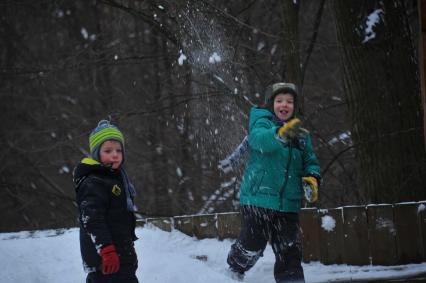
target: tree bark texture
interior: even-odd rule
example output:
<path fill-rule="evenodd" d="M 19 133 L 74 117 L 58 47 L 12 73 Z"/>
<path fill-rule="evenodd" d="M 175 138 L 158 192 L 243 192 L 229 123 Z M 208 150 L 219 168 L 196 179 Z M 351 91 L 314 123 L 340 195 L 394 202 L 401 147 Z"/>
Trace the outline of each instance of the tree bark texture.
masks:
<path fill-rule="evenodd" d="M 408 23 L 404 1 L 345 1 L 335 0 L 333 3 L 340 46 L 341 62 L 344 75 L 344 87 L 353 129 L 352 134 L 355 144 L 359 169 L 360 190 L 364 191 L 365 201 L 378 202 L 417 200 L 425 199 L 424 180 L 426 173 L 426 163 L 423 139 L 418 64 L 413 41 Z M 368 29 L 368 20 L 375 13 L 377 21 L 370 32 Z"/>

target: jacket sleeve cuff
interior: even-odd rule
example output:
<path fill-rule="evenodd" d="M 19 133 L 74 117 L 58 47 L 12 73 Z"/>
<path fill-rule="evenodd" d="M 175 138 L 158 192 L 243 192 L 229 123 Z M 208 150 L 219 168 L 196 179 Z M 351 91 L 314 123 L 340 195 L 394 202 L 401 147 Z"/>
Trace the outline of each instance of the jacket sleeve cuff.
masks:
<path fill-rule="evenodd" d="M 321 177 L 318 173 L 312 172 L 309 173 L 305 176 L 309 177 L 308 176 L 314 177 L 317 181 L 319 187 L 320 186 L 322 182 L 322 178 Z"/>

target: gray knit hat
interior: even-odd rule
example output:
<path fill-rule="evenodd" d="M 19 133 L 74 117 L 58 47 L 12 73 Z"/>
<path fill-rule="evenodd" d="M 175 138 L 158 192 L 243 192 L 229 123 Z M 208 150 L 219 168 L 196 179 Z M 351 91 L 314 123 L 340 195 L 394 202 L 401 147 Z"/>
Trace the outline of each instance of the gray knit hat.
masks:
<path fill-rule="evenodd" d="M 296 98 L 298 93 L 296 85 L 292 83 L 278 82 L 268 86 L 265 92 L 265 105 L 272 105 L 275 96 L 280 93 L 291 94 Z"/>

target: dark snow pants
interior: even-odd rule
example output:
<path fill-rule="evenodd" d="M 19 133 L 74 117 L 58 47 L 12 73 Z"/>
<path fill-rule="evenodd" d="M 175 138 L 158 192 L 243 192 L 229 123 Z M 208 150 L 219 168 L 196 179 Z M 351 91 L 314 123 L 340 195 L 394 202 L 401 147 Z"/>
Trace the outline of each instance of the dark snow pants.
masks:
<path fill-rule="evenodd" d="M 136 276 L 137 265 L 132 266 L 130 265 L 123 265 L 125 266 L 120 266 L 120 268 L 118 272 L 113 274 L 105 275 L 100 271 L 92 272 L 88 274 L 86 279 L 86 283 L 137 283 L 139 282 Z"/>
<path fill-rule="evenodd" d="M 302 247 L 299 235 L 299 217 L 297 213 L 291 213 L 279 212 L 274 210 L 245 205 L 241 207 L 242 221 L 242 227 L 239 238 L 231 247 L 227 261 L 233 271 L 243 273 L 249 270 L 257 261 L 265 249 L 268 242 L 269 241 L 275 255 L 274 276 L 277 283 L 294 282 L 304 282 L 304 276 L 303 269 L 301 265 L 302 257 Z"/>

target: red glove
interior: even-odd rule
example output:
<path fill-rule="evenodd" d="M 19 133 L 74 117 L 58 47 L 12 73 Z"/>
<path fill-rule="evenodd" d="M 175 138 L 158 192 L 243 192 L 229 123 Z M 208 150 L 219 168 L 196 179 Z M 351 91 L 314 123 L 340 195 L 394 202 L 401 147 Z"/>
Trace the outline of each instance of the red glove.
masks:
<path fill-rule="evenodd" d="M 120 261 L 114 245 L 110 245 L 106 246 L 100 250 L 99 254 L 101 255 L 102 259 L 102 273 L 105 274 L 110 274 L 118 272 L 118 271 L 120 267 Z"/>

